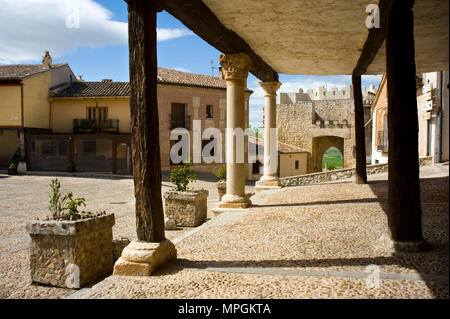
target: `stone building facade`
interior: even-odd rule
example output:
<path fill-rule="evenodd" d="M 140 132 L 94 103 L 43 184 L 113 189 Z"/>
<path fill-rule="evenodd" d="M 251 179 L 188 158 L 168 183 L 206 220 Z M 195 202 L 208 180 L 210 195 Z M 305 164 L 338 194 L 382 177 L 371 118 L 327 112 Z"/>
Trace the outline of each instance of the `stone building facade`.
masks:
<path fill-rule="evenodd" d="M 126 175 L 132 173 L 131 156 L 131 138 L 130 91 L 129 82 L 116 82 L 109 79 L 94 82 L 84 81 L 75 77 L 68 64 L 53 64 L 48 53 L 44 57 L 42 65 L 10 65 L 0 66 L 0 96 L 4 99 L 0 103 L 0 166 L 8 166 L 11 158 L 18 147 L 23 148 L 28 170 L 45 171 L 64 171 L 72 167 L 75 171 L 86 172 L 100 172 Z M 201 161 L 193 165 L 193 170 L 214 174 L 222 166 L 225 159 L 225 142 L 227 85 L 225 80 L 219 77 L 182 72 L 158 67 L 158 82 L 157 86 L 161 164 L 162 170 L 170 170 L 173 166 L 170 157 L 171 147 L 177 142 L 170 139 L 171 130 L 181 127 L 190 137 L 190 159 L 194 157 L 193 139 L 195 134 L 194 128 L 199 128 L 199 134 L 196 138 L 202 149 L 211 139 L 201 140 L 203 131 L 208 128 L 218 128 L 222 134 L 222 163 Z M 245 128 L 248 128 L 249 100 L 252 90 L 244 89 L 244 116 Z"/>
<path fill-rule="evenodd" d="M 449 72 L 447 71 L 417 74 L 416 79 L 418 123 L 419 127 L 418 146 L 419 157 L 425 158 L 430 157 L 434 163 L 449 161 L 449 95 L 448 91 L 449 79 Z M 388 163 L 388 150 L 389 146 L 388 139 L 387 117 L 388 111 L 387 78 L 383 76 L 376 98 L 372 104 L 371 110 L 373 133 L 372 154 L 372 164 Z"/>
<path fill-rule="evenodd" d="M 308 151 L 308 172 L 318 172 L 322 170 L 322 160 L 324 152 L 331 147 L 336 147 L 342 153 L 345 168 L 351 167 L 355 165 L 354 151 L 355 147 L 354 118 L 354 103 L 352 86 L 346 86 L 340 90 L 335 87 L 328 91 L 325 87 L 320 87 L 315 90 L 308 90 L 305 94 L 301 88 L 298 93 L 280 93 L 280 103 L 277 108 L 278 141 L 296 146 Z M 371 86 L 368 91 L 364 86 L 362 90 L 365 109 L 370 109 L 371 101 L 375 96 L 374 92 L 375 88 Z M 370 120 L 370 111 L 365 113 L 365 123 Z M 366 153 L 370 158 L 370 147 L 366 147 Z M 368 131 L 366 140 L 372 138 Z"/>

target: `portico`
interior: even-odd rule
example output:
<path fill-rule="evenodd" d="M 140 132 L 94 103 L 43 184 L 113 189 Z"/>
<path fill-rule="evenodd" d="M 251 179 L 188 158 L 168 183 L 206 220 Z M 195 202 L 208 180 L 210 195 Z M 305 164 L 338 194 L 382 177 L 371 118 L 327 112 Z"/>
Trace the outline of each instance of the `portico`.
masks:
<path fill-rule="evenodd" d="M 136 198 L 137 227 L 139 239 L 153 243 L 165 242 L 160 189 L 161 183 L 158 139 L 156 99 L 156 11 L 166 10 L 199 36 L 224 54 L 220 59 L 227 81 L 227 128 L 242 128 L 242 98 L 247 71 L 261 80 L 266 93 L 266 107 L 265 142 L 270 143 L 270 128 L 275 128 L 273 112 L 278 73 L 324 75 L 353 74 L 355 93 L 360 90 L 360 75 L 387 73 L 389 92 L 389 226 L 396 249 L 403 251 L 415 251 L 425 248 L 422 233 L 417 144 L 417 105 L 415 95 L 415 73 L 448 69 L 448 1 L 432 0 L 395 0 L 378 2 L 380 27 L 368 29 L 366 22 L 368 14 L 366 1 L 335 1 L 317 0 L 312 3 L 269 0 L 257 1 L 185 0 L 128 0 L 129 18 L 130 70 L 133 164 Z M 243 192 L 243 165 L 227 161 L 227 194 L 221 204 L 223 208 L 244 208 L 250 205 Z M 364 138 L 356 138 L 358 183 L 365 183 L 363 158 Z M 359 107 L 359 94 L 355 94 L 356 135 L 362 133 Z M 262 183 L 277 183 L 272 171 L 265 167 Z M 231 159 L 237 159 L 232 150 L 227 156 Z M 412 115 L 405 119 L 404 112 Z"/>

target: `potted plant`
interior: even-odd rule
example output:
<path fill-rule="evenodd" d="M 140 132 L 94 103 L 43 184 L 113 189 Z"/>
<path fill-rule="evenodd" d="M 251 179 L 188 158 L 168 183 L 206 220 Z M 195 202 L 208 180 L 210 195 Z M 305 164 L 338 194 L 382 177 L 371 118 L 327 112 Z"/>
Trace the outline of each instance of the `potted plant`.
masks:
<path fill-rule="evenodd" d="M 208 191 L 203 189 L 197 190 L 187 188 L 187 186 L 190 182 L 194 182 L 197 178 L 192 169 L 190 163 L 187 163 L 182 166 L 171 169 L 170 181 L 176 185 L 175 190 L 171 190 L 164 193 L 164 204 L 166 219 L 166 229 L 168 224 L 174 224 L 177 226 L 195 227 L 203 223 L 207 215 L 207 201 Z"/>
<path fill-rule="evenodd" d="M 220 202 L 222 198 L 226 193 L 226 165 L 224 165 L 220 167 L 216 173 L 216 175 L 219 179 L 219 181 L 217 183 L 217 188 L 219 200 Z"/>
<path fill-rule="evenodd" d="M 67 172 L 74 172 L 75 170 L 74 171 L 74 166 L 72 162 L 68 162 L 66 166 Z"/>
<path fill-rule="evenodd" d="M 9 167 L 8 168 L 8 175 L 17 175 L 17 165 L 14 163 L 10 163 Z"/>
<path fill-rule="evenodd" d="M 68 288 L 80 288 L 103 278 L 112 273 L 113 267 L 113 245 L 112 228 L 115 222 L 114 214 L 107 214 L 103 212 L 92 213 L 78 210 L 80 207 L 86 205 L 84 198 L 77 198 L 70 192 L 63 196 L 60 192 L 60 183 L 57 179 L 53 179 L 50 184 L 51 190 L 49 201 L 50 216 L 46 216 L 43 221 L 37 220 L 26 224 L 26 229 L 31 238 L 30 255 L 31 278 L 33 282 Z"/>

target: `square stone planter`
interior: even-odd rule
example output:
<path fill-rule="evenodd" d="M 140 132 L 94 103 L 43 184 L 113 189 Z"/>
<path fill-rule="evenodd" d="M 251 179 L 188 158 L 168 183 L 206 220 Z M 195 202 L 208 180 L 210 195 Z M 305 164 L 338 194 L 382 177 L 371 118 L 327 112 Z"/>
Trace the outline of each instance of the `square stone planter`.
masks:
<path fill-rule="evenodd" d="M 177 226 L 191 227 L 195 227 L 201 224 L 206 220 L 207 214 L 207 198 L 209 194 L 207 190 L 190 190 L 183 192 L 172 190 L 174 191 L 168 191 L 164 193 L 164 197 L 165 201 L 164 205 L 166 218 L 175 222 Z"/>
<path fill-rule="evenodd" d="M 217 188 L 219 200 L 220 202 L 222 198 L 226 193 L 226 180 L 219 180 L 221 181 L 217 182 Z"/>
<path fill-rule="evenodd" d="M 68 288 L 80 288 L 104 278 L 112 273 L 113 267 L 113 243 L 112 228 L 115 222 L 114 214 L 110 214 L 76 221 L 37 221 L 26 224 L 26 228 L 31 237 L 30 254 L 31 277 L 33 282 Z"/>

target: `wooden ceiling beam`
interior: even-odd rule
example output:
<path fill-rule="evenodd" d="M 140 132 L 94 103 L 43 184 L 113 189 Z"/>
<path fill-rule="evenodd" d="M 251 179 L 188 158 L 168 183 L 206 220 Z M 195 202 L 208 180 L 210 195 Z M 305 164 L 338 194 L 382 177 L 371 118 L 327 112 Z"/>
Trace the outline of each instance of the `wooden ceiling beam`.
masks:
<path fill-rule="evenodd" d="M 380 0 L 379 3 L 380 24 L 380 28 L 373 28 L 369 30 L 368 36 L 365 42 L 359 59 L 352 73 L 355 76 L 359 76 L 365 73 L 370 64 L 372 63 L 377 54 L 385 39 L 387 16 L 390 10 L 391 4 L 391 0 Z"/>

